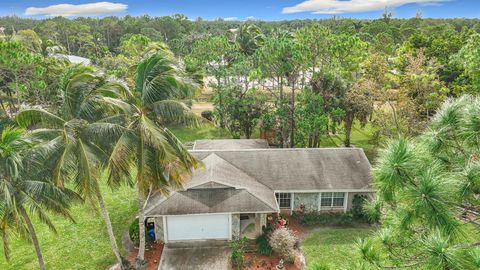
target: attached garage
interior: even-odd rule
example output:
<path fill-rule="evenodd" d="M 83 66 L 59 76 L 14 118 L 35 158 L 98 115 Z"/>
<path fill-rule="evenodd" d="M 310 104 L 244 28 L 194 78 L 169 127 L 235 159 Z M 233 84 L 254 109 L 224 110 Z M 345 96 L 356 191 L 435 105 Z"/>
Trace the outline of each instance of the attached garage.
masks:
<path fill-rule="evenodd" d="M 166 221 L 166 235 L 167 241 L 203 240 L 214 239 L 223 240 L 227 240 L 231 239 L 231 214 L 200 214 L 198 215 L 190 215 L 168 216 L 165 217 Z"/>

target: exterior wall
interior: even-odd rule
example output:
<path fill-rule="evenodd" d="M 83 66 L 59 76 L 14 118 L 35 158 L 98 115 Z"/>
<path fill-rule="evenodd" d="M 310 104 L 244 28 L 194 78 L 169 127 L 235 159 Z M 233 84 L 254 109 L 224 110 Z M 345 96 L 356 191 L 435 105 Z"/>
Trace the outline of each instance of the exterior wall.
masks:
<path fill-rule="evenodd" d="M 259 213 L 261 214 L 256 214 L 260 216 L 260 233 L 262 233 L 262 227 L 266 226 L 267 222 L 267 214 L 263 213 Z"/>
<path fill-rule="evenodd" d="M 165 242 L 164 241 L 164 228 L 163 217 L 155 217 L 155 223 L 154 221 L 155 227 L 155 236 L 157 241 Z"/>
<path fill-rule="evenodd" d="M 256 213 L 255 216 L 255 233 L 254 231 L 255 236 L 258 236 L 262 234 L 262 227 L 265 226 L 266 226 L 266 222 L 267 214 L 261 213 Z"/>
<path fill-rule="evenodd" d="M 364 195 L 368 198 L 373 198 L 374 194 L 375 193 L 361 192 L 352 192 L 348 193 L 347 207 L 347 211 L 351 209 L 352 207 L 352 203 L 354 196 L 358 194 L 359 195 Z"/>
<path fill-rule="evenodd" d="M 231 227 L 232 233 L 231 231 L 232 239 L 239 239 L 240 237 L 240 214 L 232 214 L 231 217 L 232 226 Z"/>
<path fill-rule="evenodd" d="M 293 210 L 295 211 L 300 209 L 300 205 L 303 204 L 305 205 L 305 209 L 308 211 L 316 211 L 318 210 L 318 206 L 319 200 L 318 202 L 319 197 L 319 193 L 315 193 L 294 193 L 293 200 Z"/>

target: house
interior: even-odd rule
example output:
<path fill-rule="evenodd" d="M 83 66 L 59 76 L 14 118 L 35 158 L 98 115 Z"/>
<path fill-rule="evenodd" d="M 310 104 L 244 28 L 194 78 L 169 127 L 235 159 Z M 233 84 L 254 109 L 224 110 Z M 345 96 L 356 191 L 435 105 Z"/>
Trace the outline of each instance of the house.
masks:
<path fill-rule="evenodd" d="M 191 178 L 184 186 L 182 190 L 175 191 L 167 196 L 155 194 L 149 198 L 146 208 L 146 216 L 149 224 L 154 226 L 156 239 L 166 242 L 215 239 L 228 240 L 242 236 L 254 237 L 260 234 L 262 226 L 266 224 L 268 214 L 282 212 L 290 213 L 302 207 L 310 211 L 347 211 L 351 208 L 354 195 L 371 196 L 374 192 L 371 186 L 371 166 L 362 149 L 358 148 L 307 148 L 279 149 L 269 148 L 265 141 L 258 140 L 207 140 L 196 142 L 191 153 L 204 163 L 204 167 L 194 171 Z"/>

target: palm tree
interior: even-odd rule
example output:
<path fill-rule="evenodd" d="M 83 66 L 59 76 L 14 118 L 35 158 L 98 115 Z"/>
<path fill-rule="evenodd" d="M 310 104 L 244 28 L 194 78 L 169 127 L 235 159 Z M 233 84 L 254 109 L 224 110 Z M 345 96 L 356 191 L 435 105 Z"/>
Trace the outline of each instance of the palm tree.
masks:
<path fill-rule="evenodd" d="M 179 188 L 191 172 L 192 168 L 199 166 L 197 160 L 186 151 L 177 138 L 164 125 L 171 122 L 195 124 L 197 119 L 179 99 L 186 98 L 195 88 L 185 76 L 183 68 L 179 66 L 171 52 L 167 50 L 161 50 L 142 61 L 136 67 L 134 92 L 130 101 L 132 108 L 126 129 L 114 147 L 108 165 L 109 182 L 128 181 L 133 178 L 132 168 L 136 169 L 135 177 L 138 194 L 140 241 L 139 251 L 136 264 L 138 269 L 147 263 L 144 258 L 145 246 L 144 208 L 146 195 L 153 191 L 168 193 L 170 189 Z"/>
<path fill-rule="evenodd" d="M 124 118 L 122 114 L 113 114 L 129 107 L 117 98 L 128 90 L 121 83 L 106 80 L 103 76 L 93 73 L 91 69 L 81 66 L 77 66 L 68 70 L 61 81 L 61 87 L 65 100 L 57 115 L 42 109 L 29 109 L 21 111 L 17 116 L 18 123 L 25 127 L 33 126 L 38 128 L 32 132 L 32 136 L 41 139 L 42 143 L 35 147 L 35 158 L 38 164 L 51 170 L 46 173 L 50 173 L 54 183 L 61 188 L 66 180 L 72 180 L 80 195 L 94 206 L 98 203 L 105 222 L 112 249 L 118 262 L 126 269 L 128 261 L 124 260 L 117 245 L 109 215 L 104 202 L 100 185 L 101 173 L 108 160 L 110 146 L 120 135 L 123 128 L 120 124 Z"/>
<path fill-rule="evenodd" d="M 52 231 L 56 233 L 54 225 L 50 219 L 47 212 L 52 212 L 63 216 L 73 221 L 73 219 L 69 212 L 70 204 L 74 201 L 79 198 L 75 193 L 68 189 L 55 186 L 51 181 L 40 174 L 29 175 L 27 166 L 31 161 L 30 157 L 27 153 L 30 143 L 24 139 L 24 132 L 18 129 L 7 127 L 2 131 L 0 140 L 0 233 L 2 237 L 5 257 L 9 260 L 9 235 L 13 230 L 22 236 L 27 238 L 29 234 L 35 249 L 40 269 L 46 269 L 39 242 L 34 226 L 32 222 L 31 215 L 37 215 L 39 221 L 46 224 Z"/>

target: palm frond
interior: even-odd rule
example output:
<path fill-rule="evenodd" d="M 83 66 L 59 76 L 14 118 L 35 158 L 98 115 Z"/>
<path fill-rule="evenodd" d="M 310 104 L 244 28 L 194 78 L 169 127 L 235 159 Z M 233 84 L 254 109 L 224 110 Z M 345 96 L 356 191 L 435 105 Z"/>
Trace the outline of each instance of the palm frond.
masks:
<path fill-rule="evenodd" d="M 62 128 L 65 123 L 63 119 L 47 111 L 42 109 L 28 109 L 20 111 L 17 115 L 16 120 L 20 126 L 27 128 L 33 125 L 45 128 Z"/>

